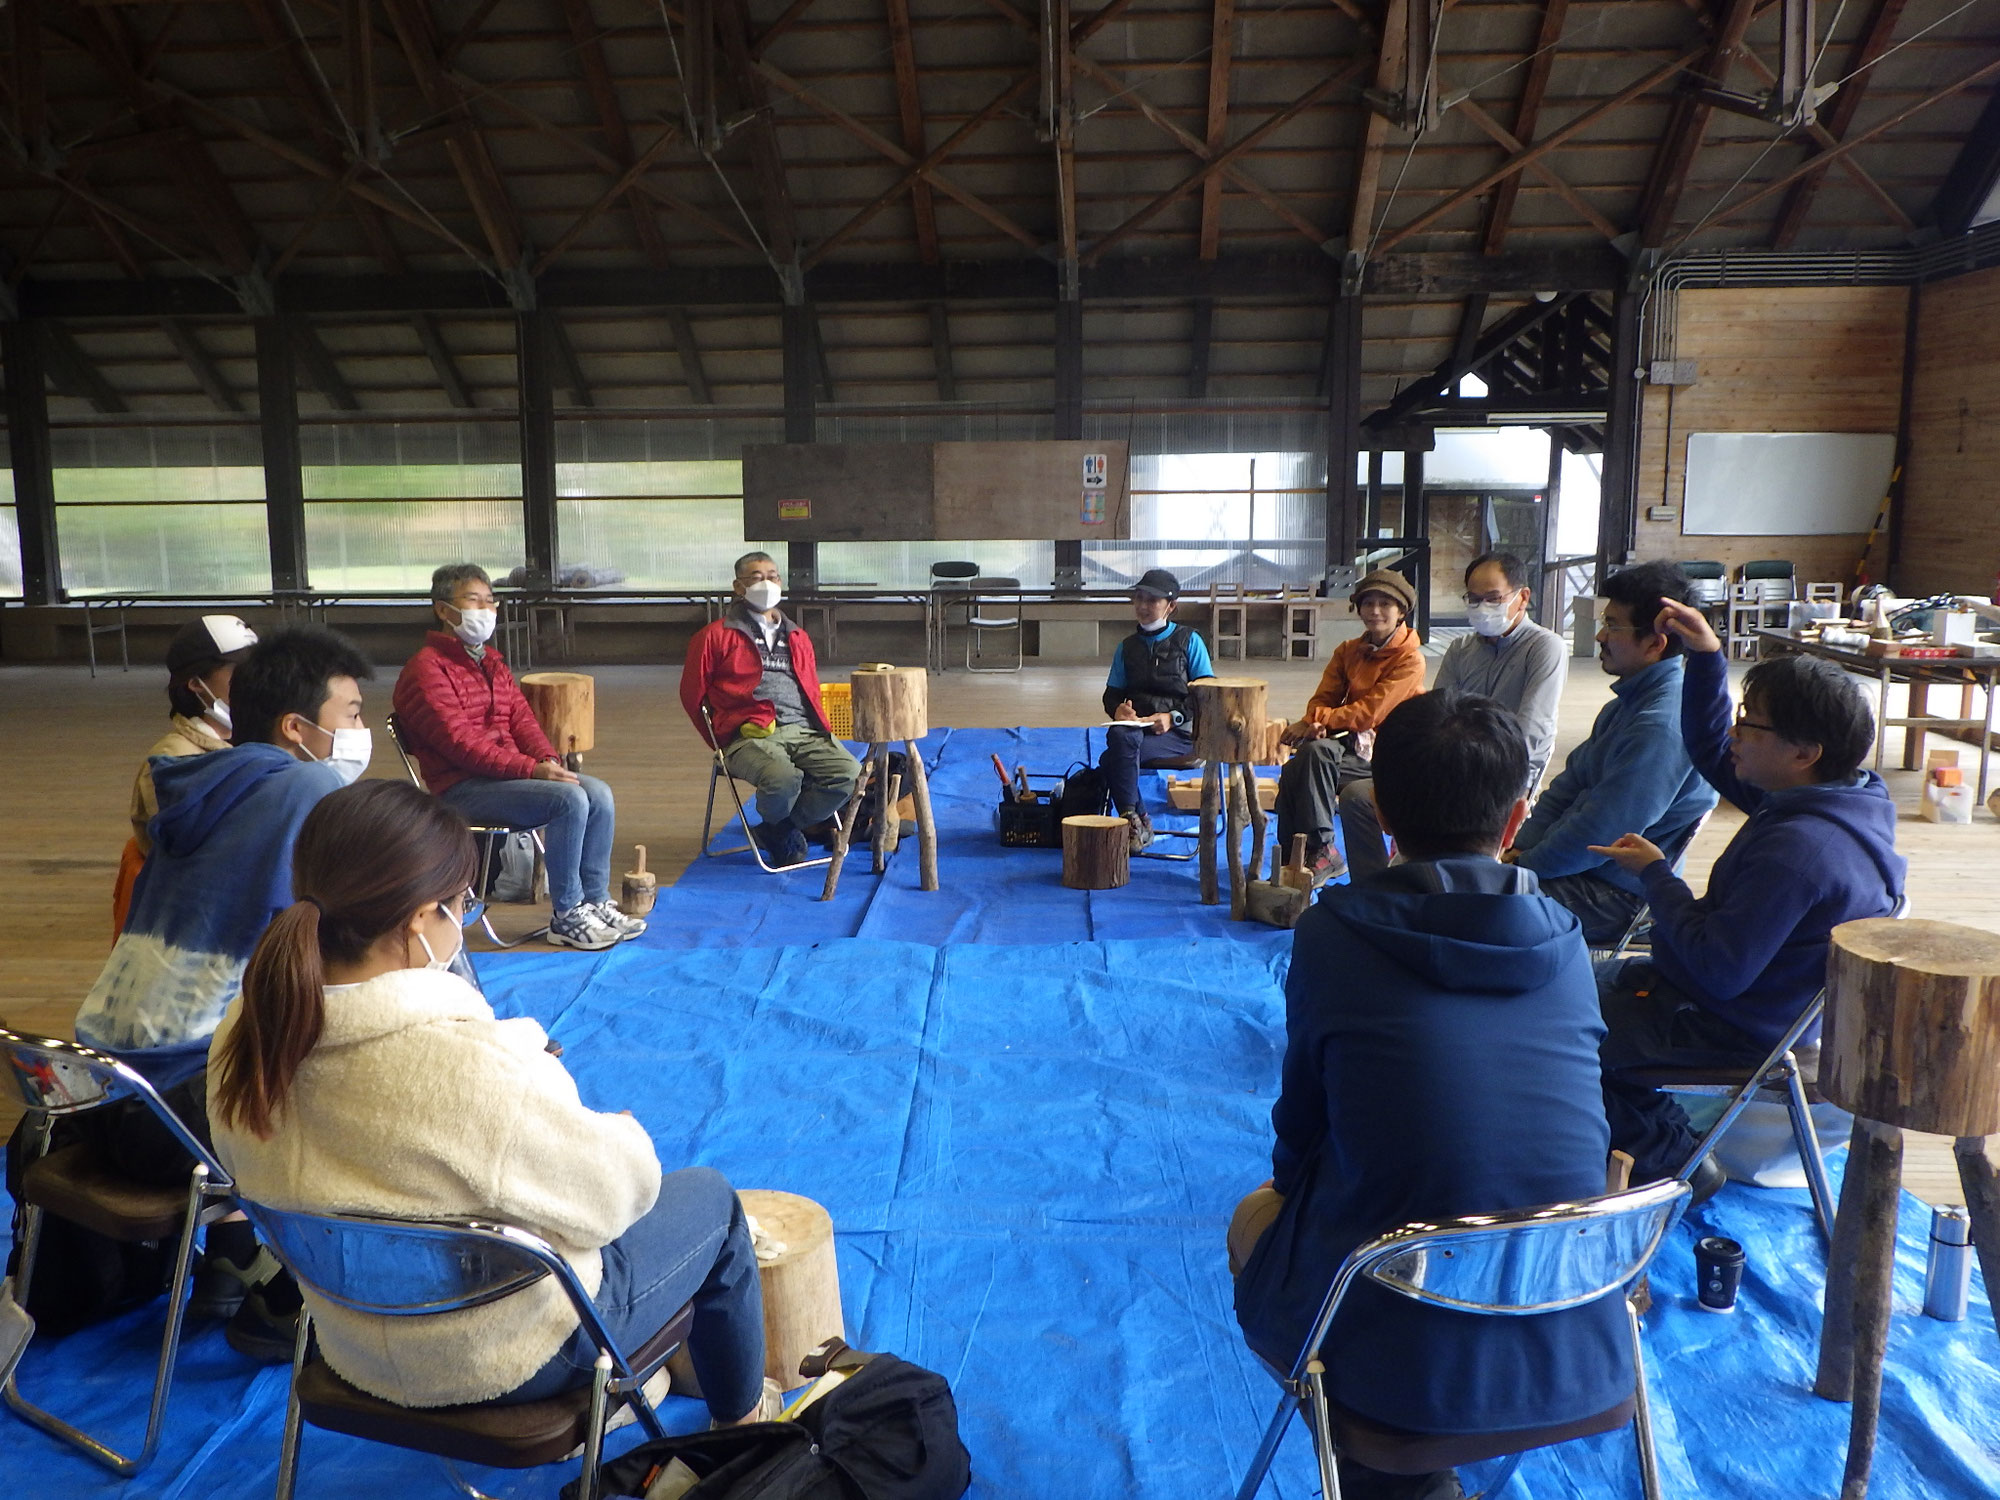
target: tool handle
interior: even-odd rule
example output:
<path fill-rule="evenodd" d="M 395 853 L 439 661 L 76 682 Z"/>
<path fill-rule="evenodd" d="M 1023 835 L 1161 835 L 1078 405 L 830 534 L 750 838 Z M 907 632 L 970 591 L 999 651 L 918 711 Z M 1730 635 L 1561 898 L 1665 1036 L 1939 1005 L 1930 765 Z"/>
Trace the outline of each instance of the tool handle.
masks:
<path fill-rule="evenodd" d="M 991 758 L 994 769 L 1002 784 L 1004 791 L 1011 793 L 1014 789 L 1014 785 L 1006 770 L 1004 763 L 997 753 L 992 753 Z"/>

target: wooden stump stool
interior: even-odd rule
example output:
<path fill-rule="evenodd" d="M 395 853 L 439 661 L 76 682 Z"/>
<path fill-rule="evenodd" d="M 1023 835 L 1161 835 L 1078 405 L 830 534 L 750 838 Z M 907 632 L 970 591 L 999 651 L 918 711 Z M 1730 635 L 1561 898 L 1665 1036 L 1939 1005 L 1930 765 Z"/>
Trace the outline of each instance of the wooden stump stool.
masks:
<path fill-rule="evenodd" d="M 806 1354 L 830 1336 L 845 1337 L 832 1224 L 828 1211 L 812 1200 L 789 1192 L 752 1189 L 737 1194 L 746 1213 L 756 1219 L 764 1236 L 786 1247 L 775 1259 L 759 1261 L 765 1333 L 764 1373 L 789 1391 L 802 1384 L 798 1366 Z"/>
<path fill-rule="evenodd" d="M 1062 884 L 1069 889 L 1090 890 L 1112 889 L 1125 886 L 1129 880 L 1129 850 L 1130 826 L 1123 816 L 1077 815 L 1062 819 L 1063 857 Z"/>
<path fill-rule="evenodd" d="M 1194 753 L 1204 761 L 1200 829 L 1200 899 L 1203 904 L 1219 903 L 1215 848 L 1217 815 L 1226 801 L 1226 832 L 1232 919 L 1245 918 L 1246 878 L 1241 836 L 1247 824 L 1253 833 L 1254 847 L 1248 869 L 1254 874 L 1262 869 L 1267 818 L 1256 793 L 1253 766 L 1262 755 L 1265 740 L 1267 683 L 1255 678 L 1213 677 L 1193 680 L 1189 687 L 1194 727 Z"/>
<path fill-rule="evenodd" d="M 1978 1259 L 1989 1288 L 2000 1287 L 2000 1181 L 1989 1149 L 2000 1130 L 2000 936 L 1946 922 L 1878 918 L 1845 923 L 1832 931 L 1826 1019 L 1819 1084 L 1827 1098 L 1856 1116 L 1830 1255 L 1816 1394 L 1853 1404 L 1842 1500 L 1859 1500 L 1866 1494 L 1876 1436 L 1890 1309 L 1904 1129 L 1953 1136 Z"/>
<path fill-rule="evenodd" d="M 580 768 L 582 752 L 594 749 L 594 678 L 588 674 L 550 671 L 525 674 L 517 681 L 540 726 L 568 768 L 574 771 Z"/>
<path fill-rule="evenodd" d="M 834 898 L 848 846 L 848 836 L 866 784 L 874 788 L 873 870 L 882 873 L 894 844 L 897 825 L 897 795 L 888 775 L 889 743 L 901 740 L 907 763 L 901 789 L 912 796 L 918 832 L 921 890 L 938 891 L 936 834 L 925 768 L 916 742 L 928 733 L 927 706 L 928 673 L 925 669 L 881 666 L 857 668 L 850 679 L 854 738 L 868 743 L 865 759 L 875 774 L 861 780 L 843 813 L 821 900 Z"/>

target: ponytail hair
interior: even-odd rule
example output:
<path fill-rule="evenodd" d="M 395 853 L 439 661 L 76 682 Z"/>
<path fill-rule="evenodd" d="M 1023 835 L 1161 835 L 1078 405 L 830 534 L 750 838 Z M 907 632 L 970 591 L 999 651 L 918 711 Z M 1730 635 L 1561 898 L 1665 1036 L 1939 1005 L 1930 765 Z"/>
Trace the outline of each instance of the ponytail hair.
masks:
<path fill-rule="evenodd" d="M 301 1066 L 317 1045 L 325 1024 L 325 965 L 359 963 L 378 940 L 402 927 L 414 913 L 463 894 L 477 873 L 477 848 L 462 816 L 409 783 L 385 780 L 361 781 L 322 798 L 302 824 L 293 855 L 294 903 L 271 921 L 248 962 L 236 1019 L 221 1051 L 209 1107 L 218 1120 L 267 1138 Z"/>

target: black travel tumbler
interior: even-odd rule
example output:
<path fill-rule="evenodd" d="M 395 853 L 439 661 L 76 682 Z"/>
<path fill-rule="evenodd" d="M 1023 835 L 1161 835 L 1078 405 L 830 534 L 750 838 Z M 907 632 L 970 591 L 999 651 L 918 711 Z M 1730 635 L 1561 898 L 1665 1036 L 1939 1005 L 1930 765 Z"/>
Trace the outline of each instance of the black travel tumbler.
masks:
<path fill-rule="evenodd" d="M 1738 1242 L 1726 1238 L 1710 1236 L 1697 1241 L 1694 1250 L 1697 1274 L 1698 1305 L 1702 1310 L 1715 1313 L 1734 1313 L 1745 1264 L 1744 1250 Z"/>

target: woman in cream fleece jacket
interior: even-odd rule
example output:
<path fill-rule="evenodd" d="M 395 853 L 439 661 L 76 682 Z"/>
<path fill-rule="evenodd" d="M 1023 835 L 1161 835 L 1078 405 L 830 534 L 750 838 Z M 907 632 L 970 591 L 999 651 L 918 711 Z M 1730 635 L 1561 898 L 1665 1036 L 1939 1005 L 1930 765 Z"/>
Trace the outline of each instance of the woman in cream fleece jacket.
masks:
<path fill-rule="evenodd" d="M 719 1422 L 756 1414 L 762 1392 L 762 1316 L 756 1265 L 741 1207 L 722 1175 L 700 1167 L 663 1175 L 650 1138 L 634 1117 L 588 1109 L 536 1021 L 497 1018 L 475 988 L 441 968 L 456 953 L 463 896 L 475 868 L 472 841 L 460 816 L 413 786 L 388 780 L 362 782 L 327 797 L 304 822 L 292 872 L 298 902 L 273 920 L 213 1041 L 210 1109 L 217 1151 L 246 1199 L 273 1207 L 412 1218 L 479 1216 L 540 1234 L 572 1265 L 627 1351 L 649 1338 L 687 1300 L 697 1308 L 689 1352 Z M 359 1389 L 413 1407 L 539 1398 L 588 1383 L 595 1351 L 561 1289 L 548 1278 L 486 1307 L 418 1318 L 384 1318 L 344 1309 L 301 1287 L 328 1364 Z"/>

